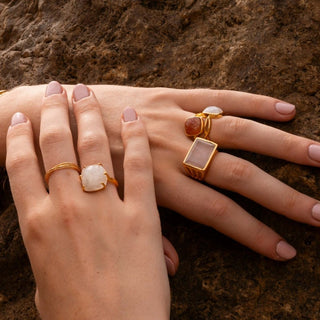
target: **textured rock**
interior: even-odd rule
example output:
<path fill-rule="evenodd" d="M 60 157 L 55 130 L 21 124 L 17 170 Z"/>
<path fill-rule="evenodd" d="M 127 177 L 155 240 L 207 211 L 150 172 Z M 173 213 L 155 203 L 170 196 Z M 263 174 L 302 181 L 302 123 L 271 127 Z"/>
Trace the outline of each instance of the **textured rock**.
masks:
<path fill-rule="evenodd" d="M 167 86 L 181 88 L 207 87 L 239 90 L 274 96 L 297 105 L 297 119 L 287 124 L 268 123 L 285 130 L 319 140 L 320 58 L 320 8 L 318 0 L 260 0 L 196 0 L 192 1 L 178 0 L 60 0 L 54 1 L 32 0 L 0 1 L 0 88 L 10 88 L 18 85 L 44 83 L 54 79 L 64 83 L 107 83 L 143 86 Z M 196 224 L 170 212 L 162 210 L 163 231 L 176 246 L 182 262 L 177 276 L 171 280 L 172 290 L 172 319 L 263 319 L 320 319 L 320 301 L 319 259 L 320 255 L 320 233 L 314 228 L 290 221 L 232 193 L 226 193 L 247 210 L 281 234 L 298 249 L 297 258 L 287 263 L 278 263 L 262 257 L 206 227 Z M 3 297 L 0 307 L 0 320 L 37 319 L 34 303 L 34 282 L 21 240 L 14 207 L 10 205 L 8 186 L 6 182 L 0 200 L 2 213 L 0 217 L 0 292 Z M 249 160 L 293 187 L 319 199 L 319 170 L 287 163 L 276 159 L 235 151 L 234 154 Z"/>

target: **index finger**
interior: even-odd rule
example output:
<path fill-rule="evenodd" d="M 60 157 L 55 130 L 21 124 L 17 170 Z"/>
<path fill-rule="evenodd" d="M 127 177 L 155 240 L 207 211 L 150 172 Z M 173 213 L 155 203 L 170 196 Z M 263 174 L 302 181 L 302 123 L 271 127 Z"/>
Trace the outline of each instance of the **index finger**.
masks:
<path fill-rule="evenodd" d="M 17 113 L 12 116 L 11 124 L 8 130 L 7 137 L 7 146 L 6 165 L 12 194 L 20 217 L 20 211 L 28 210 L 36 203 L 45 198 L 47 194 L 40 168 L 34 147 L 32 128 L 30 120 L 23 113 Z"/>

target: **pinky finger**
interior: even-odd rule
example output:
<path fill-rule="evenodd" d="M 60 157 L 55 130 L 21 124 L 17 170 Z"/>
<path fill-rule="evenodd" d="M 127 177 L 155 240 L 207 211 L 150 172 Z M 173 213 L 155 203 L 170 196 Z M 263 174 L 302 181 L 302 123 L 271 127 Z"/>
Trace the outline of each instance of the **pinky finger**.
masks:
<path fill-rule="evenodd" d="M 6 166 L 9 178 L 12 194 L 19 214 L 32 206 L 35 203 L 44 198 L 47 194 L 44 184 L 34 146 L 32 127 L 28 118 L 23 114 L 18 112 L 13 115 L 7 135 L 7 145 Z M 23 218 L 19 216 L 20 220 Z"/>

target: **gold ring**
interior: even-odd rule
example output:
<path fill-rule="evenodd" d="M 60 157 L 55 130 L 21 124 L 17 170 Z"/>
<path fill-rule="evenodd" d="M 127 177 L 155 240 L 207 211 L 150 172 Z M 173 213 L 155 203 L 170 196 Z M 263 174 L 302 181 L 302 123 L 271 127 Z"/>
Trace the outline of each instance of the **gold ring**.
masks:
<path fill-rule="evenodd" d="M 45 180 L 48 186 L 50 175 L 51 177 L 52 173 L 58 170 L 67 169 L 71 169 L 76 170 L 79 174 L 81 171 L 81 170 L 78 165 L 75 164 L 71 162 L 63 162 L 56 165 L 47 171 L 45 175 Z"/>
<path fill-rule="evenodd" d="M 117 187 L 118 187 L 118 183 L 116 179 L 110 177 L 100 162 L 99 164 L 95 164 L 84 167 L 81 172 L 80 178 L 82 186 L 83 191 L 88 192 L 93 192 L 105 189 L 107 185 L 109 182 L 113 184 Z"/>
<path fill-rule="evenodd" d="M 218 107 L 214 106 L 210 106 L 206 108 L 200 113 L 195 114 L 194 116 L 187 119 L 186 118 L 185 125 L 185 133 L 187 136 L 191 136 L 195 139 L 196 137 L 200 137 L 205 139 L 209 136 L 211 129 L 211 119 L 217 119 L 222 117 L 223 111 Z"/>
<path fill-rule="evenodd" d="M 202 181 L 204 178 L 207 170 L 215 154 L 216 154 L 218 145 L 216 143 L 206 139 L 197 137 L 194 141 L 189 150 L 183 162 L 183 165 L 187 174 L 188 175 L 195 179 Z"/>
<path fill-rule="evenodd" d="M 0 90 L 0 95 L 1 95 L 7 92 L 7 90 Z"/>

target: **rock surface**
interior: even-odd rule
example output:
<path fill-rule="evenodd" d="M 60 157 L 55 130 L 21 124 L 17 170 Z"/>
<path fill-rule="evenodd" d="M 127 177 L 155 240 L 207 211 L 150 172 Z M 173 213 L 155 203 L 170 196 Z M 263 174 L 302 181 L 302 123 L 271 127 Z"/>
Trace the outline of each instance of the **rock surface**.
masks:
<path fill-rule="evenodd" d="M 319 140 L 320 80 L 320 6 L 318 0 L 184 0 L 60 0 L 54 1 L 32 0 L 1 0 L 0 7 L 0 88 L 10 88 L 22 84 L 46 83 L 54 79 L 64 83 L 107 83 L 140 86 L 166 86 L 180 88 L 206 87 L 232 89 L 274 96 L 297 105 L 297 118 L 289 124 L 271 124 L 284 130 Z M 194 223 L 166 210 L 162 210 L 164 232 L 175 245 L 180 255 L 181 264 L 177 276 L 172 279 L 172 319 L 320 319 L 320 273 L 319 269 L 320 237 L 318 230 L 283 218 L 235 194 L 228 194 L 246 209 L 276 230 L 298 249 L 298 257 L 289 263 L 274 262 L 256 254 L 208 228 Z M 0 320 L 27 319 L 38 319 L 33 301 L 34 282 L 20 235 L 14 207 L 11 202 L 8 184 L 4 183 L 0 201 Z M 319 169 L 299 166 L 257 155 L 237 151 L 235 154 L 248 159 L 298 190 L 319 198 Z"/>

